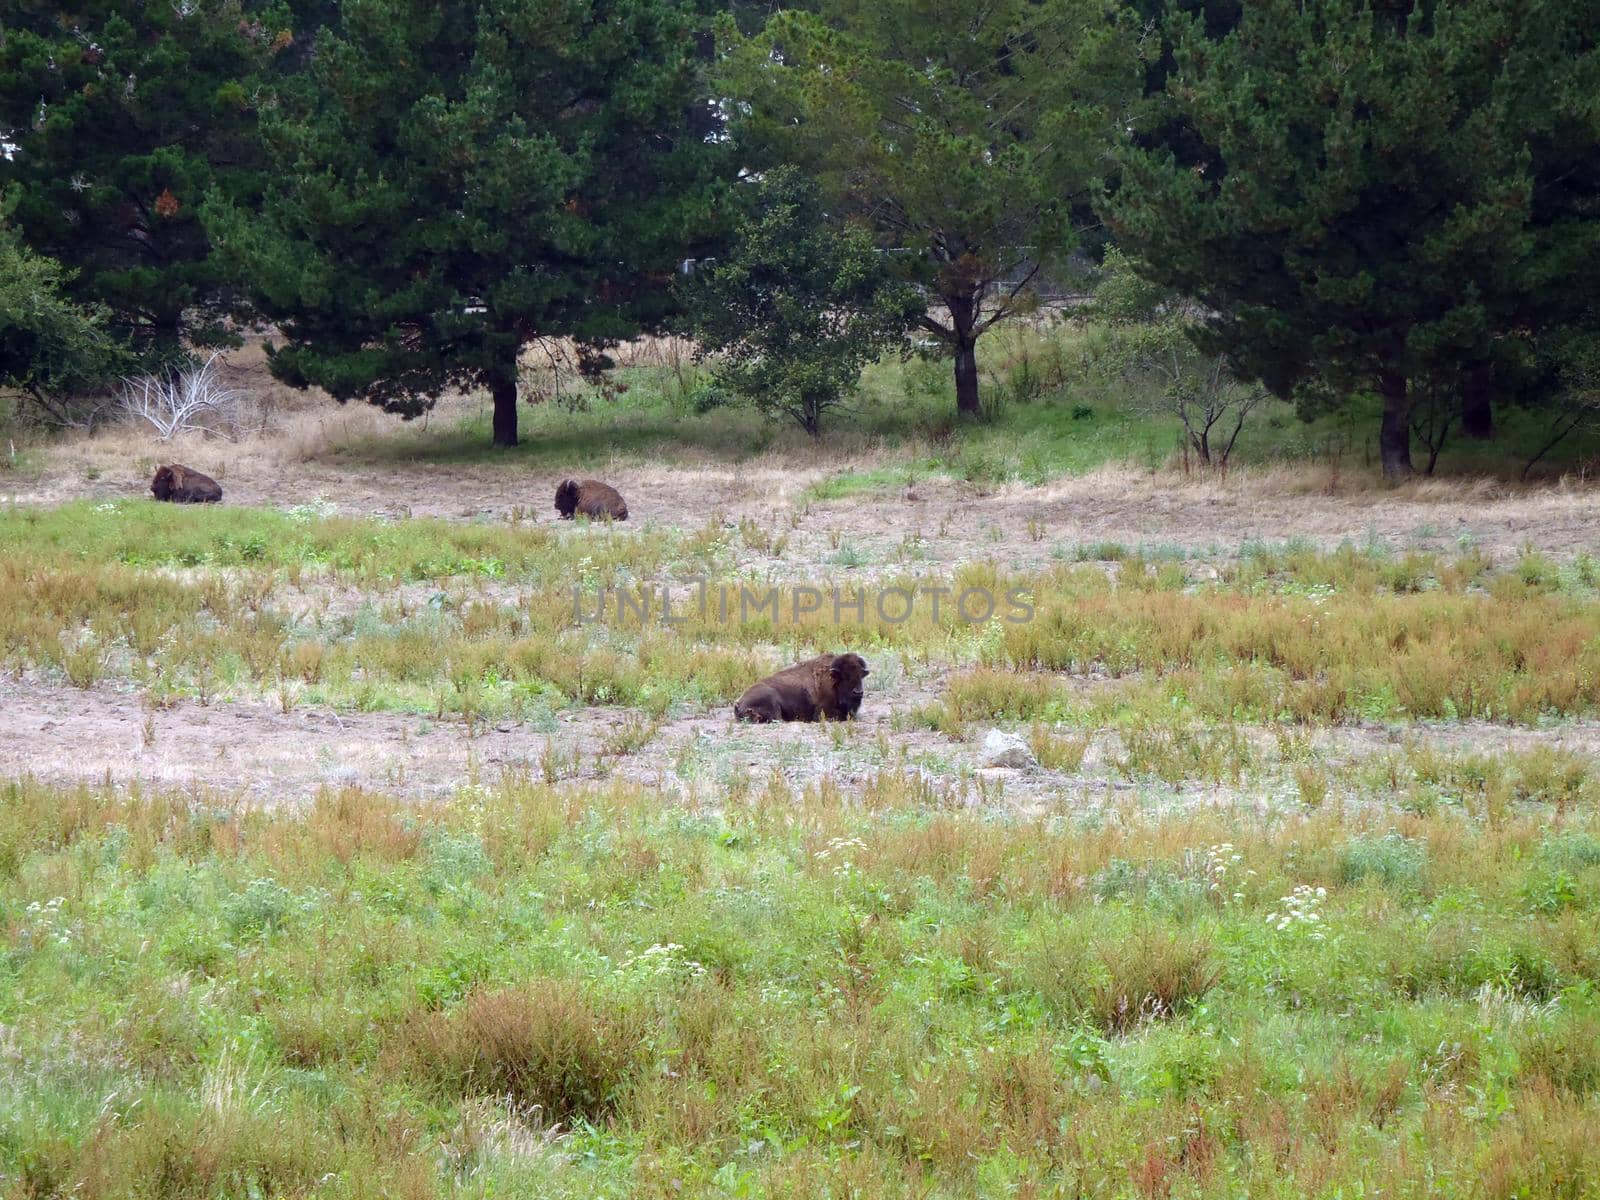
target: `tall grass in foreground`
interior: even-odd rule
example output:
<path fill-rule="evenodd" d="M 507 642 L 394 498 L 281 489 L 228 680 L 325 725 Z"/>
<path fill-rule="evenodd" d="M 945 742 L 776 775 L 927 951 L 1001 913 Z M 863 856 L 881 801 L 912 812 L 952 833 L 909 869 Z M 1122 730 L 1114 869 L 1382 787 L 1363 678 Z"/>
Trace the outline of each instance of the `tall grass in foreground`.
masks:
<path fill-rule="evenodd" d="M 1600 1185 L 1599 819 L 1591 797 L 1563 807 L 1530 797 L 1483 816 L 1445 807 L 1423 814 L 1341 805 L 1274 819 L 1210 808 L 1163 820 L 1138 814 L 1018 819 L 929 804 L 917 779 L 888 771 L 861 787 L 769 785 L 672 809 L 644 788 L 556 789 L 515 777 L 425 809 L 362 791 L 326 792 L 304 811 L 260 811 L 222 797 L 0 786 L 0 1191 L 16 1196 L 557 1196 L 1382 1195 L 1463 1197 L 1584 1196 Z"/>

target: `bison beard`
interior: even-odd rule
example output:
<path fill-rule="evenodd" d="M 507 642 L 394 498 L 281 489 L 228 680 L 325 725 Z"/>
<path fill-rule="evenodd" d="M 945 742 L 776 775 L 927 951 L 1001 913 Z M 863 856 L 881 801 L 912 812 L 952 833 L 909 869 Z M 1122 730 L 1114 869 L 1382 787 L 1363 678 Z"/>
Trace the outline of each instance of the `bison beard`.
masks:
<path fill-rule="evenodd" d="M 783 670 L 749 687 L 734 706 L 735 719 L 756 723 L 786 721 L 847 720 L 857 715 L 863 696 L 863 680 L 870 672 L 864 660 L 855 653 L 840 655 L 825 654 Z"/>
<path fill-rule="evenodd" d="M 160 467 L 154 475 L 151 486 L 151 492 L 157 500 L 178 503 L 218 503 L 222 497 L 222 489 L 214 479 L 184 466 L 174 464 Z"/>
<path fill-rule="evenodd" d="M 571 519 L 577 513 L 593 519 L 627 520 L 628 516 L 627 504 L 618 491 L 605 483 L 595 480 L 578 481 L 569 479 L 559 485 L 555 494 L 555 506 L 562 519 Z"/>

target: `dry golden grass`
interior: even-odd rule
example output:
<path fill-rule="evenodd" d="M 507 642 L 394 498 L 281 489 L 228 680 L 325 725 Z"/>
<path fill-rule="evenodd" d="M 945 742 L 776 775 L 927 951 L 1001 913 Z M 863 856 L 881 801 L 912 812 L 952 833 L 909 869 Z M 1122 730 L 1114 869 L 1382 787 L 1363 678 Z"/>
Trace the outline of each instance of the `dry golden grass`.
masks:
<path fill-rule="evenodd" d="M 1572 477 L 1526 484 L 1486 477 L 1414 477 L 1397 484 L 1385 479 L 1379 469 L 1334 469 L 1322 461 L 1240 465 L 1224 473 L 1213 472 L 1185 474 L 1165 468 L 1158 470 L 1127 463 L 1109 463 L 1087 472 L 1033 487 L 1017 481 L 1001 485 L 996 493 L 999 498 L 1029 499 L 1045 503 L 1094 503 L 1109 495 L 1131 502 L 1173 499 L 1202 512 L 1209 505 L 1290 498 L 1315 500 L 1333 518 L 1350 512 L 1348 501 L 1362 501 L 1375 516 L 1393 507 L 1436 510 L 1466 516 L 1490 504 L 1511 519 L 1527 521 L 1535 532 L 1538 520 L 1592 505 L 1594 488 L 1590 482 Z M 1346 533 L 1360 534 L 1361 523 L 1345 525 Z"/>
<path fill-rule="evenodd" d="M 534 980 L 515 988 L 474 991 L 455 1012 L 416 1014 L 397 1032 L 390 1049 L 402 1065 L 398 1068 L 449 1097 L 505 1097 L 521 1111 L 537 1111 L 546 1122 L 565 1123 L 577 1118 L 603 1120 L 613 1108 L 619 1091 L 634 1067 L 641 1028 L 622 1013 L 600 1005 L 566 980 Z"/>

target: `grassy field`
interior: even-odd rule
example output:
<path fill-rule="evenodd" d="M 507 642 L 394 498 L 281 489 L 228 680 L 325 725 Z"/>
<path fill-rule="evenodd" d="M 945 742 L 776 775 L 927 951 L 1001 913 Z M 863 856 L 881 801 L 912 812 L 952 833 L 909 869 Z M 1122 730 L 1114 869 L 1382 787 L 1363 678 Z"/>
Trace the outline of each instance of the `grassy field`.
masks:
<path fill-rule="evenodd" d="M 1600 1183 L 1600 951 L 1593 936 L 1600 867 L 1590 764 L 1483 809 L 1466 800 L 1401 818 L 1344 802 L 1266 823 L 1229 807 L 1158 822 L 1129 811 L 1023 818 L 930 805 L 915 777 L 886 771 L 860 791 L 767 784 L 681 809 L 633 786 L 571 791 L 514 779 L 424 809 L 368 792 L 325 793 L 304 813 L 250 811 L 219 797 L 6 785 L 0 867 L 8 946 L 0 963 L 0 1175 L 13 1195 L 267 1196 L 1589 1196 Z"/>
<path fill-rule="evenodd" d="M 508 720 L 531 740 L 608 710 L 620 714 L 590 761 L 546 746 L 519 768 L 461 777 L 441 802 L 367 784 L 262 799 L 206 784 L 16 780 L 0 786 L 0 1185 L 17 1196 L 1585 1196 L 1600 1188 L 1600 762 L 1544 739 L 1600 709 L 1600 599 L 1590 558 L 1404 553 L 1379 545 L 1255 544 L 1216 560 L 1084 544 L 1027 573 L 969 560 L 952 581 L 1031 596 L 1034 621 L 969 626 L 955 619 L 588 625 L 575 622 L 569 588 L 685 576 L 803 578 L 823 565 L 787 553 L 782 527 L 628 528 L 348 518 L 304 508 L 184 510 L 131 500 L 0 513 L 0 616 L 9 674 L 68 696 L 108 691 L 150 711 L 409 711 L 452 726 Z M 891 684 L 874 724 L 807 734 L 834 765 L 796 774 L 793 759 L 709 771 L 662 747 L 676 723 L 702 723 L 760 672 L 814 648 L 859 648 Z M 1041 764 L 1022 804 L 995 775 L 947 765 L 969 738 L 994 725 L 1023 732 Z M 904 560 L 841 568 L 864 582 L 921 586 L 941 576 L 911 545 Z M 1322 739 L 1376 720 L 1406 735 L 1386 748 L 1334 755 Z M 1446 735 L 1471 723 L 1521 730 L 1522 747 L 1494 749 Z M 1076 803 L 1069 782 L 1094 771 L 1117 783 L 1104 804 Z"/>
<path fill-rule="evenodd" d="M 181 509 L 144 499 L 145 456 L 172 453 L 124 433 L 25 449 L 6 479 L 29 500 L 0 506 L 0 1197 L 682 1197 L 1577 1198 L 1600 1194 L 1600 509 L 1582 484 L 1526 489 L 1477 479 L 1375 488 L 1358 433 L 1266 412 L 1228 479 L 1186 476 L 1171 461 L 1177 433 L 1080 371 L 1069 340 L 1019 337 L 986 349 L 991 420 L 953 425 L 943 363 L 881 363 L 856 410 L 820 445 L 735 411 L 696 412 L 693 364 L 636 363 L 622 393 L 533 410 L 519 452 L 492 457 L 470 400 L 427 427 L 381 427 L 363 412 L 335 431 L 181 450 L 227 467 L 228 505 Z M 844 725 L 749 728 L 729 720 L 730 703 L 755 677 L 806 655 L 851 648 L 873 667 L 860 720 Z M 548 476 L 576 464 L 624 484 L 637 519 L 618 526 L 552 521 Z M 866 604 L 729 620 L 691 603 L 698 588 L 838 589 Z M 1030 619 L 967 621 L 951 603 L 889 620 L 872 599 L 939 588 L 1021 597 Z M 680 620 L 582 617 L 601 596 L 666 590 Z M 1025 740 L 1032 766 L 990 766 L 981 743 L 996 728 Z"/>
<path fill-rule="evenodd" d="M 635 618 L 585 625 L 582 615 L 603 591 L 638 589 L 643 581 L 704 578 L 712 589 L 738 589 L 758 558 L 773 581 L 806 582 L 806 566 L 772 557 L 782 533 L 754 525 L 628 534 L 516 523 L 383 522 L 249 509 L 199 512 L 141 501 L 0 513 L 0 624 L 6 664 L 83 688 L 117 677 L 151 688 L 164 700 L 275 695 L 343 708 L 410 710 L 467 716 L 526 716 L 529 705 L 624 704 L 665 715 L 676 707 L 731 701 L 749 679 L 793 656 L 842 645 L 970 671 L 955 678 L 930 720 L 944 729 L 1003 716 L 1096 726 L 1125 721 L 1317 721 L 1458 717 L 1527 722 L 1600 709 L 1600 564 L 1583 554 L 1563 566 L 1532 549 L 1501 570 L 1473 549 L 1452 558 L 1350 546 L 1331 554 L 1291 545 L 1254 547 L 1222 569 L 1178 559 L 1150 563 L 1119 546 L 1081 547 L 1050 569 L 1010 573 L 991 561 L 962 564 L 946 584 L 911 557 L 873 571 L 838 571 L 840 589 L 869 597 L 894 587 L 914 594 L 939 586 L 1029 597 L 1030 621 L 969 623 L 954 606 L 914 608 L 906 621 L 874 604 L 795 615 L 791 606 L 737 622 L 690 605 L 672 626 Z M 1092 699 L 1074 693 L 1056 674 L 1106 678 Z M 333 590 L 355 589 L 358 601 L 333 606 Z"/>

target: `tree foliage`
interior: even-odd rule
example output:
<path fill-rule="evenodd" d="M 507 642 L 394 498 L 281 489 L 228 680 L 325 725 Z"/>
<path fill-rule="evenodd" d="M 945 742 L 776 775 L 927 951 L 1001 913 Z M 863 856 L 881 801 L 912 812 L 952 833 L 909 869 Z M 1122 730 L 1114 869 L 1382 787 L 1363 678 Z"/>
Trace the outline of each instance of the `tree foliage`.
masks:
<path fill-rule="evenodd" d="M 75 304 L 63 294 L 71 275 L 53 260 L 33 253 L 23 244 L 18 233 L 3 220 L 5 206 L 0 203 L 0 387 L 25 392 L 53 421 L 71 424 L 76 413 L 70 399 L 78 393 L 102 388 L 114 378 L 123 361 L 120 348 L 105 331 L 101 309 Z"/>
<path fill-rule="evenodd" d="M 1183 427 L 1185 441 L 1203 465 L 1225 469 L 1249 416 L 1269 397 L 1262 385 L 1236 378 L 1224 355 L 1199 349 L 1193 336 L 1202 329 L 1205 314 L 1192 300 L 1137 276 L 1125 255 L 1115 248 L 1107 251 L 1090 313 L 1112 330 L 1108 345 L 1101 355 L 1102 363 L 1136 385 L 1150 414 L 1176 417 Z"/>
<path fill-rule="evenodd" d="M 814 179 L 837 222 L 860 222 L 888 252 L 900 277 L 923 288 L 935 306 L 920 322 L 954 355 L 958 408 L 972 414 L 980 407 L 974 344 L 987 329 L 1024 307 L 1034 277 L 1063 260 L 1075 244 L 1074 201 L 1092 193 L 1140 85 L 1135 41 L 1113 10 L 1095 0 L 1009 0 L 954 7 L 927 0 L 821 0 L 814 11 L 780 10 L 753 39 L 728 36 L 726 83 L 735 98 L 731 128 L 740 152 L 753 164 L 796 163 Z"/>
<path fill-rule="evenodd" d="M 1548 357 L 1562 363 L 1550 401 L 1544 407 L 1545 424 L 1534 452 L 1524 463 L 1520 477 L 1526 480 L 1534 467 L 1561 442 L 1579 431 L 1593 432 L 1600 424 L 1600 339 L 1586 331 L 1558 338 L 1559 349 Z"/>
<path fill-rule="evenodd" d="M 151 358 L 171 358 L 189 341 L 215 343 L 224 339 L 223 320 L 234 308 L 239 292 L 214 254 L 199 216 L 205 198 L 215 188 L 246 204 L 260 187 L 254 133 L 257 112 L 270 95 L 268 79 L 295 57 L 294 10 L 271 0 L 187 0 L 146 4 L 101 0 L 72 3 L 0 0 L 0 139 L 16 147 L 9 157 L 0 155 L 0 187 L 11 184 L 17 197 L 13 221 L 30 248 L 58 260 L 73 273 L 66 285 L 75 300 L 103 305 L 112 328 Z"/>
<path fill-rule="evenodd" d="M 1175 68 L 1166 93 L 1208 153 L 1191 166 L 1164 147 L 1125 150 L 1121 185 L 1106 206 L 1113 232 L 1150 277 L 1198 298 L 1211 310 L 1201 342 L 1283 396 L 1314 380 L 1323 396 L 1376 391 L 1385 401 L 1380 439 L 1386 474 L 1409 474 L 1412 407 L 1418 390 L 1456 388 L 1473 366 L 1507 374 L 1529 361 L 1540 326 L 1556 311 L 1537 291 L 1553 275 L 1549 251 L 1593 244 L 1592 221 L 1541 229 L 1533 139 L 1565 114 L 1594 122 L 1594 96 L 1571 90 L 1594 69 L 1582 55 L 1552 53 L 1575 33 L 1560 1 L 1369 4 L 1363 0 L 1261 0 L 1246 7 L 1234 32 L 1213 40 L 1200 17 L 1174 17 Z"/>
<path fill-rule="evenodd" d="M 705 351 L 722 356 L 716 374 L 718 382 L 764 411 L 787 415 L 813 436 L 820 433 L 823 416 L 853 390 L 864 367 L 902 339 L 924 307 L 918 291 L 896 278 L 867 230 L 852 223 L 841 228 L 829 222 L 815 185 L 793 168 L 781 168 L 753 186 L 750 211 L 738 224 L 728 248 L 686 288 L 695 336 Z"/>
<path fill-rule="evenodd" d="M 694 35 L 704 22 L 689 0 L 355 0 L 342 6 L 341 29 L 319 39 L 307 95 L 262 123 L 275 171 L 263 218 L 219 206 L 213 226 L 288 341 L 271 359 L 275 373 L 294 385 L 320 384 L 341 400 L 362 399 L 409 417 L 426 410 L 446 387 L 488 387 L 494 399 L 494 442 L 515 445 L 518 350 L 535 336 L 566 336 L 601 345 L 662 325 L 671 310 L 673 268 L 719 222 L 721 148 L 706 136 L 712 119 L 703 95 Z"/>

